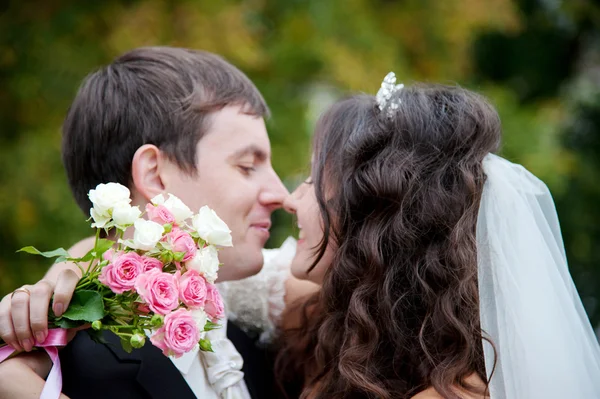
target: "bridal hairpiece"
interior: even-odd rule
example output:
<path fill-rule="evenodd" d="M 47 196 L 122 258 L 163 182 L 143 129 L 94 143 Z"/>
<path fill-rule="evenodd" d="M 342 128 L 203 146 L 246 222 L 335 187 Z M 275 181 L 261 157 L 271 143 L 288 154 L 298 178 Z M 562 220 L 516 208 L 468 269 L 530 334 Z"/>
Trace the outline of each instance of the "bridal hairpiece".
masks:
<path fill-rule="evenodd" d="M 382 112 L 386 112 L 386 116 L 390 119 L 393 115 L 393 112 L 398 109 L 401 101 L 398 97 L 392 99 L 393 95 L 405 86 L 402 84 L 396 84 L 396 76 L 394 72 L 391 72 L 386 75 L 376 96 L 376 100 L 379 108 Z"/>

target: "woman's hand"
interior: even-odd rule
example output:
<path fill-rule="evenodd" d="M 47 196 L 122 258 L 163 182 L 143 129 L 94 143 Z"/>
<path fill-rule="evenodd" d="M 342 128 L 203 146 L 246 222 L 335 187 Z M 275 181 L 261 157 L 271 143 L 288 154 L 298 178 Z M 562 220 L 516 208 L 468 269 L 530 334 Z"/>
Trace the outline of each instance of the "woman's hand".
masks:
<path fill-rule="evenodd" d="M 0 399 L 29 398 L 39 398 L 43 389 L 45 382 L 44 380 L 50 371 L 53 363 L 45 352 L 33 352 L 20 354 L 12 358 L 6 360 L 0 364 Z M 67 399 L 69 398 L 61 393 L 60 399 Z"/>
<path fill-rule="evenodd" d="M 51 300 L 54 314 L 58 316 L 62 315 L 68 306 L 81 276 L 78 266 L 70 262 L 64 262 L 53 265 L 46 275 L 45 278 L 33 285 L 24 286 L 5 296 L 0 303 L 0 338 L 17 350 L 23 350 L 28 352 L 35 346 L 35 342 L 43 342 L 48 335 L 48 314 Z M 91 237 L 80 241 L 67 251 L 74 257 L 82 257 L 93 247 L 95 238 Z"/>

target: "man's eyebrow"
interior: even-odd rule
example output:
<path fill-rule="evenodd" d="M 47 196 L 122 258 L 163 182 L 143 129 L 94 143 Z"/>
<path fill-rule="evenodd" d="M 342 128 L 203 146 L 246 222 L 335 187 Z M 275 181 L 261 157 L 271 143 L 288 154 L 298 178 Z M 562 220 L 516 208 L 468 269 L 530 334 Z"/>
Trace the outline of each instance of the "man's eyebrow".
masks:
<path fill-rule="evenodd" d="M 269 158 L 267 153 L 262 149 L 255 145 L 251 144 L 238 150 L 231 155 L 229 159 L 238 159 L 248 155 L 252 155 L 258 160 L 263 161 Z"/>

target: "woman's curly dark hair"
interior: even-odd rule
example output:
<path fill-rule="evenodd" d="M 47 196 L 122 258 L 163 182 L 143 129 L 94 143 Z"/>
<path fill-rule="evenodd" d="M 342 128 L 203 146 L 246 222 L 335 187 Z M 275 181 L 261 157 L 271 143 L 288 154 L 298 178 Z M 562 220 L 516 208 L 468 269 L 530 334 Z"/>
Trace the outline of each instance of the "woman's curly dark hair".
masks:
<path fill-rule="evenodd" d="M 487 154 L 498 149 L 501 135 L 500 121 L 496 111 L 483 97 L 460 87 L 436 85 L 418 85 L 398 91 L 394 96 L 402 101 L 391 117 L 380 111 L 373 96 L 358 95 L 337 103 L 322 116 L 316 128 L 312 176 L 324 227 L 324 238 L 316 253 L 318 258 L 324 253 L 328 240 L 333 240 L 335 251 L 334 260 L 325 275 L 322 289 L 304 304 L 304 325 L 283 333 L 283 346 L 277 358 L 277 373 L 284 382 L 299 376 L 303 398 L 408 398 L 431 386 L 444 398 L 458 398 L 457 385 L 475 393 L 484 393 L 480 388 L 468 384 L 466 378 L 475 373 L 487 384 L 482 345 L 483 336 L 479 321 L 476 234 L 478 209 L 485 179 L 481 161 Z"/>

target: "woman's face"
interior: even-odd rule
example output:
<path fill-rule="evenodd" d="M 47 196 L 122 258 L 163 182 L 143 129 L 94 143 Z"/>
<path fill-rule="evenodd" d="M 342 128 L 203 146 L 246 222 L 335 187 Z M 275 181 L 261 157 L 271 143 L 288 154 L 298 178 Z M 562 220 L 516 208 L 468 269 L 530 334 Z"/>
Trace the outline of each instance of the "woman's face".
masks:
<path fill-rule="evenodd" d="M 297 278 L 305 280 L 309 280 L 318 284 L 322 283 L 325 272 L 331 263 L 333 256 L 333 251 L 330 239 L 324 254 L 315 267 L 309 273 L 308 270 L 316 258 L 319 245 L 324 234 L 323 222 L 316 199 L 314 186 L 309 179 L 301 185 L 284 200 L 284 208 L 290 213 L 295 214 L 298 222 L 299 234 L 296 253 L 291 265 L 291 272 Z"/>

